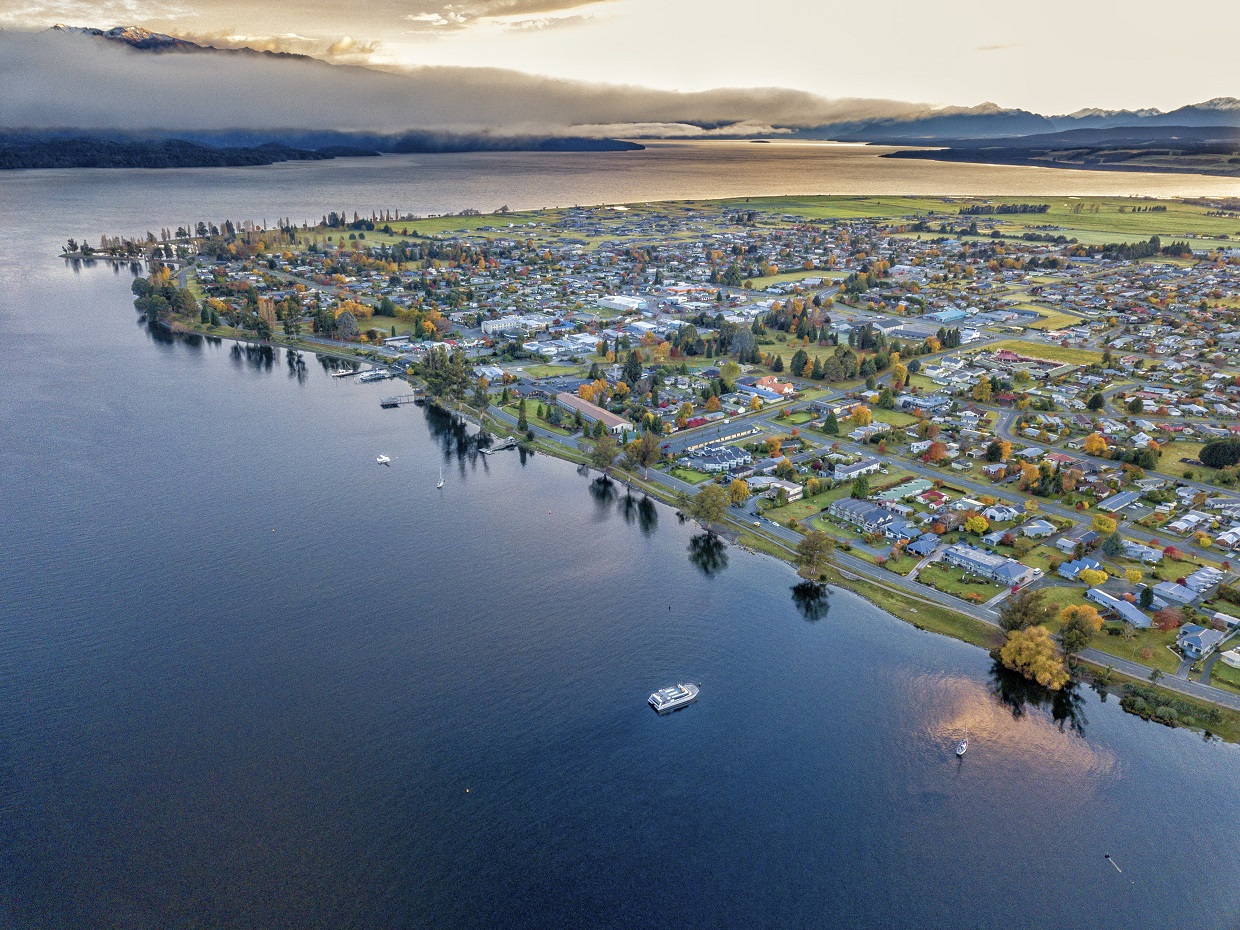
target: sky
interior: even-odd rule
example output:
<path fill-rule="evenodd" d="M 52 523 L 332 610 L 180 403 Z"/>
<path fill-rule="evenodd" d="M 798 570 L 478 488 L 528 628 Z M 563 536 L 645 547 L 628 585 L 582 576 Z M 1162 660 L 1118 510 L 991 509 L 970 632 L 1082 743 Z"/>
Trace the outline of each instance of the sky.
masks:
<path fill-rule="evenodd" d="M 1195 0 L 1187 16 L 1162 0 L 1043 0 L 1033 5 L 987 0 L 889 0 L 880 4 L 825 0 L 378 0 L 0 0 L 0 27 L 27 31 L 60 22 L 84 26 L 136 25 L 213 44 L 288 50 L 340 62 L 399 69 L 426 66 L 492 67 L 557 78 L 676 91 L 700 91 L 715 88 L 790 88 L 828 99 L 865 98 L 967 106 L 988 102 L 1049 114 L 1068 113 L 1084 107 L 1168 109 L 1221 96 L 1240 96 L 1240 71 L 1234 65 L 1234 37 L 1240 33 L 1240 4 L 1234 0 Z"/>

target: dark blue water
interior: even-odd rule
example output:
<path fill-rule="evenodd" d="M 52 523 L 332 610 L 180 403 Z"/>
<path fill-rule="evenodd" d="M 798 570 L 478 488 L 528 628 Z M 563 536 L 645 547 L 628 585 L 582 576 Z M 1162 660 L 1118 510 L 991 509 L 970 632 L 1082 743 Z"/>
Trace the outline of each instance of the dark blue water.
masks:
<path fill-rule="evenodd" d="M 478 456 L 466 431 L 414 407 L 383 412 L 376 401 L 391 388 L 330 380 L 312 356 L 301 374 L 283 357 L 236 357 L 228 344 L 160 343 L 135 321 L 126 276 L 103 266 L 74 272 L 54 258 L 55 218 L 22 219 L 50 203 L 58 216 L 75 194 L 63 175 L 0 190 L 0 208 L 20 224 L 0 254 L 0 736 L 0 926 L 17 928 L 800 927 L 1236 927 L 1240 925 L 1239 750 L 1134 719 L 1086 689 L 1052 708 L 1002 686 L 984 652 L 918 631 L 845 592 L 807 598 L 791 569 L 761 556 L 712 546 L 670 512 L 546 457 Z M 135 226 L 175 224 L 175 201 L 122 202 L 95 188 L 81 190 L 75 232 L 132 211 Z M 649 691 L 684 677 L 704 683 L 700 703 L 663 719 L 644 706 Z M 189 174 L 184 196 L 231 216 L 227 171 L 210 190 Z M 967 728 L 972 746 L 962 765 L 951 749 Z"/>

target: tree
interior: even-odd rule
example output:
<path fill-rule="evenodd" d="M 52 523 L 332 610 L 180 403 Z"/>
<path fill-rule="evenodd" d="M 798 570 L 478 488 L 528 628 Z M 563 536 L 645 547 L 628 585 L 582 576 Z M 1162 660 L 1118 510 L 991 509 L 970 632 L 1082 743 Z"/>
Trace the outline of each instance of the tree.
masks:
<path fill-rule="evenodd" d="M 639 467 L 643 469 L 644 475 L 648 477 L 648 471 L 651 466 L 658 464 L 663 455 L 660 439 L 660 435 L 652 430 L 646 430 L 635 440 L 626 446 L 626 457 L 630 458 L 633 467 Z"/>
<path fill-rule="evenodd" d="M 1143 578 L 1143 574 L 1139 569 L 1133 568 L 1128 568 L 1124 574 L 1127 581 L 1134 586 L 1139 584 Z"/>
<path fill-rule="evenodd" d="M 1141 414 L 1144 410 L 1144 403 L 1141 397 L 1134 397 L 1127 403 L 1126 407 L 1127 411 L 1132 414 Z"/>
<path fill-rule="evenodd" d="M 1034 626 L 1010 632 L 1006 643 L 1000 651 L 1000 658 L 1005 667 L 1020 674 L 1050 690 L 1058 690 L 1065 686 L 1070 679 L 1060 651 L 1051 638 L 1049 631 L 1044 626 Z"/>
<path fill-rule="evenodd" d="M 1147 610 L 1153 606 L 1155 596 L 1151 587 L 1148 585 L 1142 588 L 1138 600 L 1138 604 L 1142 609 Z"/>
<path fill-rule="evenodd" d="M 804 575 L 811 578 L 816 578 L 820 576 L 835 548 L 835 540 L 827 534 L 815 529 L 805 536 L 797 546 L 797 560 L 802 569 Z"/>
<path fill-rule="evenodd" d="M 860 427 L 869 426 L 872 422 L 872 413 L 869 408 L 863 405 L 858 405 L 852 408 L 851 414 L 851 418 L 855 426 Z"/>
<path fill-rule="evenodd" d="M 1022 630 L 1049 622 L 1056 613 L 1053 605 L 1046 603 L 1044 590 L 1026 588 L 1003 600 L 998 613 L 998 622 L 1000 627 L 1007 632 Z"/>
<path fill-rule="evenodd" d="M 1225 468 L 1240 462 L 1240 438 L 1227 438 L 1210 442 L 1203 446 L 1200 451 L 1198 457 L 1202 464 L 1214 468 Z"/>
<path fill-rule="evenodd" d="M 783 372 L 784 368 L 784 363 L 781 355 L 777 355 L 770 366 L 772 371 L 778 373 Z"/>
<path fill-rule="evenodd" d="M 1094 411 L 1102 411 L 1105 407 L 1105 398 L 1101 392 L 1095 392 L 1088 400 L 1086 404 L 1087 409 Z"/>
<path fill-rule="evenodd" d="M 605 473 L 615 461 L 619 450 L 616 438 L 607 433 L 593 441 L 589 454 L 589 459 L 592 465 Z"/>
<path fill-rule="evenodd" d="M 640 381 L 642 377 L 642 365 L 641 356 L 637 349 L 631 349 L 626 357 L 622 374 L 623 380 L 629 385 L 630 389 Z"/>
<path fill-rule="evenodd" d="M 1094 515 L 1091 528 L 1100 534 L 1107 535 L 1116 533 L 1117 529 L 1117 524 L 1115 520 L 1102 514 Z"/>
<path fill-rule="evenodd" d="M 1107 444 L 1105 438 L 1097 432 L 1093 432 L 1086 436 L 1083 442 L 1082 448 L 1087 455 L 1094 456 L 1105 456 L 1107 452 Z"/>
<path fill-rule="evenodd" d="M 829 435 L 839 435 L 839 425 L 837 417 L 833 409 L 828 414 L 824 422 L 823 431 Z"/>
<path fill-rule="evenodd" d="M 1113 532 L 1106 537 L 1100 547 L 1102 552 L 1107 556 L 1111 558 L 1116 558 L 1123 554 L 1124 549 L 1122 536 L 1117 532 Z"/>
<path fill-rule="evenodd" d="M 1156 628 L 1164 632 L 1168 632 L 1182 626 L 1185 621 L 1184 613 L 1180 608 L 1168 606 L 1157 611 L 1153 614 L 1153 622 Z"/>
<path fill-rule="evenodd" d="M 801 377 L 806 367 L 809 363 L 809 358 L 807 353 L 802 349 L 798 349 L 793 355 L 790 362 L 789 369 L 790 373 L 795 377 Z"/>
<path fill-rule="evenodd" d="M 868 499 L 870 492 L 870 487 L 868 475 L 860 475 L 852 481 L 850 494 L 850 498 L 863 500 Z"/>
<path fill-rule="evenodd" d="M 1087 646 L 1092 636 L 1101 630 L 1103 622 L 1097 610 L 1091 605 L 1069 605 L 1059 612 L 1059 618 L 1062 624 L 1059 636 L 1063 650 L 1069 655 L 1078 653 Z"/>
<path fill-rule="evenodd" d="M 729 360 L 720 367 L 720 379 L 724 382 L 724 386 L 730 391 L 736 379 L 740 376 L 741 370 L 740 366 L 735 360 Z"/>
<path fill-rule="evenodd" d="M 989 443 L 985 450 L 984 456 L 987 462 L 994 463 L 1006 461 L 1011 452 L 1011 443 L 1002 439 L 996 438 Z"/>
<path fill-rule="evenodd" d="M 992 399 L 993 393 L 993 389 L 991 381 L 989 377 L 984 377 L 977 382 L 972 390 L 971 394 L 972 398 L 980 403 L 987 403 Z"/>
<path fill-rule="evenodd" d="M 729 498 L 732 504 L 739 506 L 749 499 L 750 495 L 749 487 L 746 481 L 740 478 L 736 478 L 729 484 L 728 491 Z"/>
<path fill-rule="evenodd" d="M 704 525 L 709 533 L 714 533 L 713 525 L 723 520 L 730 502 L 728 493 L 722 486 L 712 483 L 701 489 L 690 501 L 688 511 L 690 515 Z"/>
<path fill-rule="evenodd" d="M 526 408 L 526 400 L 523 395 L 518 404 L 518 416 L 517 427 L 520 432 L 525 432 L 529 429 Z"/>
<path fill-rule="evenodd" d="M 1106 571 L 1099 569 L 1087 569 L 1080 570 L 1077 578 L 1090 588 L 1096 587 L 1108 581 L 1109 575 Z"/>
<path fill-rule="evenodd" d="M 718 412 L 721 408 L 721 403 L 718 397 L 712 394 L 710 398 L 707 399 L 704 409 L 708 412 Z"/>
<path fill-rule="evenodd" d="M 989 522 L 986 517 L 979 513 L 972 513 L 964 520 L 964 527 L 967 532 L 976 535 L 984 534 L 989 529 Z"/>

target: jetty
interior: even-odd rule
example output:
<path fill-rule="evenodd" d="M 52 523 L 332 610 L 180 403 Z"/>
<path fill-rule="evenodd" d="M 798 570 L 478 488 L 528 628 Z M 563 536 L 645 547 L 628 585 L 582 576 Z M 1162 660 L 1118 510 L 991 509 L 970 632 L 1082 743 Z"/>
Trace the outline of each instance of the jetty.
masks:
<path fill-rule="evenodd" d="M 501 442 L 490 447 L 480 450 L 484 455 L 488 455 L 516 447 L 518 443 L 517 439 L 513 437 L 508 437 Z"/>
<path fill-rule="evenodd" d="M 385 397 L 380 400 L 380 406 L 385 409 L 397 408 L 405 404 L 412 403 L 417 403 L 421 398 L 421 394 L 416 392 L 400 395 Z"/>

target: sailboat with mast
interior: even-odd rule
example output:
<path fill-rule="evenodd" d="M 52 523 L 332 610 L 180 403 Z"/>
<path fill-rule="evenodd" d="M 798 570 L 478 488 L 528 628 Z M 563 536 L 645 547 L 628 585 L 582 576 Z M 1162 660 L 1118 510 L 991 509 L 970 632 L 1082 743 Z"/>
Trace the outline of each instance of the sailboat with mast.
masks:
<path fill-rule="evenodd" d="M 444 479 L 443 474 L 442 467 L 440 467 L 439 472 L 439 480 L 437 486 L 438 489 L 442 489 L 444 485 Z"/>

